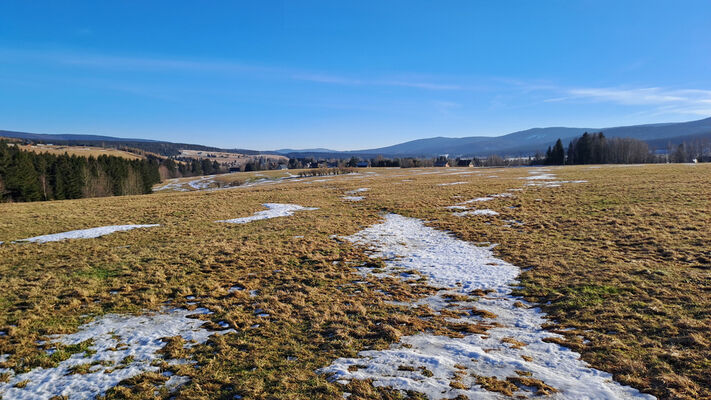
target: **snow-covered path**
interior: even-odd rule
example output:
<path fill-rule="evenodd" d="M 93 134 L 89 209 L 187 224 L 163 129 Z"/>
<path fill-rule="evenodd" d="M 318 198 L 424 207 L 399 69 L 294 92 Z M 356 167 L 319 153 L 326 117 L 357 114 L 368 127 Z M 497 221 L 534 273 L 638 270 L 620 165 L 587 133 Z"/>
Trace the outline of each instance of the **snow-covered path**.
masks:
<path fill-rule="evenodd" d="M 362 351 L 357 358 L 337 359 L 332 365 L 319 371 L 343 383 L 353 379 L 372 379 L 374 385 L 421 392 L 431 399 L 452 398 L 462 395 L 479 399 L 510 398 L 501 393 L 486 390 L 476 381 L 495 377 L 516 396 L 534 397 L 537 393 L 536 385 L 552 393 L 550 399 L 654 399 L 650 396 L 615 382 L 609 373 L 592 368 L 578 358 L 580 354 L 543 339 L 561 336 L 543 330 L 544 315 L 539 309 L 527 306 L 519 299 L 512 296 L 510 287 L 519 273 L 519 268 L 495 257 L 490 247 L 479 247 L 427 226 L 419 220 L 389 213 L 382 223 L 370 227 L 347 238 L 351 242 L 372 248 L 372 257 L 381 257 L 386 260 L 386 269 L 396 275 L 400 269 L 414 269 L 428 277 L 431 284 L 443 288 L 439 293 L 417 302 L 438 311 L 448 308 L 461 310 L 474 308 L 492 313 L 497 316 L 485 320 L 499 324 L 483 334 L 473 334 L 458 338 L 423 333 L 405 337 L 385 351 Z M 453 302 L 444 299 L 447 294 L 468 295 L 477 289 L 493 291 L 477 300 Z M 481 316 L 471 315 L 451 321 L 476 324 L 483 320 Z"/>

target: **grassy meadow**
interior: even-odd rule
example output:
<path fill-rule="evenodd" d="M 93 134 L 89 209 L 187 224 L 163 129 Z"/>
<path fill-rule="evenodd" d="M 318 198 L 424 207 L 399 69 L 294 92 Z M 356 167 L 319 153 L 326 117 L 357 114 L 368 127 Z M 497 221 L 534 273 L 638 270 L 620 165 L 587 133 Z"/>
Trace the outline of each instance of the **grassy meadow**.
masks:
<path fill-rule="evenodd" d="M 379 221 L 384 212 L 425 219 L 431 227 L 449 231 L 466 241 L 497 243 L 496 256 L 523 268 L 516 294 L 540 306 L 550 317 L 548 328 L 565 336 L 560 343 L 580 353 L 593 367 L 613 373 L 617 381 L 664 399 L 711 399 L 711 164 L 676 165 L 549 167 L 559 181 L 586 180 L 554 187 L 526 186 L 529 168 L 489 169 L 365 169 L 358 175 L 288 179 L 270 184 L 211 191 L 161 192 L 148 195 L 0 205 L 0 281 L 0 349 L 0 354 L 11 355 L 0 366 L 19 373 L 38 367 L 51 367 L 84 348 L 68 346 L 48 355 L 44 341 L 52 334 L 70 333 L 99 314 L 138 313 L 165 307 L 208 308 L 213 314 L 199 316 L 217 329 L 217 321 L 226 321 L 237 333 L 212 336 L 206 344 L 183 349 L 178 338 L 169 338 L 165 351 L 196 360 L 198 365 L 159 365 L 163 369 L 190 377 L 190 381 L 173 393 L 155 391 L 155 383 L 167 380 L 161 373 L 145 373 L 110 390 L 105 398 L 234 398 L 235 394 L 247 399 L 341 399 L 345 390 L 354 399 L 421 398 L 417 393 L 399 394 L 363 381 L 341 386 L 314 372 L 339 357 L 354 357 L 360 350 L 386 348 L 402 336 L 423 332 L 458 336 L 464 328 L 426 310 L 398 305 L 395 301 L 411 301 L 434 291 L 423 278 L 413 285 L 394 278 L 362 277 L 353 267 L 365 264 L 377 270 L 380 261 L 369 259 L 364 250 L 338 237 L 352 234 Z M 99 238 L 48 243 L 9 243 L 23 238 L 78 229 L 121 224 L 161 224 L 156 228 L 117 233 Z M 264 209 L 262 203 L 291 203 L 319 209 L 240 225 L 213 222 L 248 215 Z M 449 206 L 473 198 L 506 192 L 515 194 L 481 205 L 499 212 L 499 216 L 455 216 Z M 348 191 L 369 187 L 358 202 L 342 199 Z M 218 178 L 254 182 L 256 173 Z M 286 176 L 284 170 L 267 174 L 270 179 Z M 260 317 L 255 310 L 265 310 L 270 317 Z M 236 284 L 246 290 L 230 292 Z"/>
<path fill-rule="evenodd" d="M 19 145 L 20 149 L 37 153 L 47 153 L 57 155 L 67 154 L 71 156 L 90 157 L 90 156 L 97 157 L 103 155 L 120 157 L 132 160 L 145 158 L 143 156 L 126 151 L 117 149 L 109 148 L 85 146 L 45 145 Z"/>

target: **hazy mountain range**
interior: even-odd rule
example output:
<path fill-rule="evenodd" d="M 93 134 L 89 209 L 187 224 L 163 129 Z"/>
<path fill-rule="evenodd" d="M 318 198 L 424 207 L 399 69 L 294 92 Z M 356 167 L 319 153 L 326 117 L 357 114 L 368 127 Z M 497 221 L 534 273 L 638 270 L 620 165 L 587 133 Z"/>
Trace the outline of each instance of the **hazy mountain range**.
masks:
<path fill-rule="evenodd" d="M 492 154 L 509 155 L 529 155 L 543 151 L 560 137 L 566 145 L 572 139 L 586 132 L 602 132 L 608 137 L 627 137 L 647 141 L 653 149 L 663 149 L 670 144 L 674 145 L 684 141 L 689 142 L 703 138 L 711 139 L 711 118 L 688 122 L 651 124 L 601 128 L 552 127 L 542 128 L 534 128 L 494 137 L 477 136 L 457 138 L 437 137 L 414 140 L 386 147 L 349 151 L 337 151 L 321 148 L 299 150 L 287 149 L 260 152 L 252 150 L 226 149 L 190 144 L 184 144 L 142 139 L 132 139 L 93 135 L 78 135 L 64 134 L 60 135 L 5 131 L 0 130 L 0 136 L 47 142 L 70 144 L 113 145 L 120 144 L 146 149 L 167 155 L 175 155 L 178 148 L 212 151 L 225 151 L 256 154 L 279 154 L 295 157 L 345 158 L 354 156 L 369 157 L 380 155 L 387 157 L 397 157 L 414 156 L 430 157 L 445 154 L 452 156 L 484 156 Z"/>
<path fill-rule="evenodd" d="M 313 156 L 344 155 L 352 155 L 365 156 L 370 155 L 397 156 L 434 156 L 442 154 L 453 156 L 484 156 L 492 154 L 509 155 L 527 155 L 544 150 L 560 138 L 566 146 L 570 140 L 586 132 L 602 132 L 608 137 L 630 137 L 648 142 L 653 149 L 664 149 L 669 143 L 676 144 L 704 137 L 711 138 L 711 117 L 700 120 L 677 123 L 667 123 L 599 128 L 582 128 L 560 127 L 534 128 L 494 137 L 477 136 L 458 138 L 438 137 L 414 140 L 386 147 L 345 152 L 293 151 L 287 155 L 296 156 L 308 154 Z"/>

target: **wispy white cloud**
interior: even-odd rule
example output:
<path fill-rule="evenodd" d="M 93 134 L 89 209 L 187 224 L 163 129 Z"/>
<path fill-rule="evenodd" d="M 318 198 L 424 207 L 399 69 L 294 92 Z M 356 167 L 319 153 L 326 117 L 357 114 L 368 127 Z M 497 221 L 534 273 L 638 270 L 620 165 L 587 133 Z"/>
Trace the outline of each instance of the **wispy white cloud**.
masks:
<path fill-rule="evenodd" d="M 0 55 L 12 59 L 20 59 L 31 60 L 60 65 L 117 70 L 161 71 L 174 70 L 192 72 L 217 72 L 238 74 L 243 73 L 257 73 L 263 76 L 272 78 L 314 82 L 333 85 L 356 86 L 378 86 L 401 87 L 438 91 L 449 90 L 463 90 L 462 86 L 455 84 L 434 82 L 420 79 L 409 79 L 397 77 L 349 77 L 305 71 L 292 68 L 264 66 L 258 64 L 219 60 L 195 60 L 164 57 L 140 56 L 122 56 L 68 51 L 46 50 L 41 51 L 33 50 L 0 49 Z"/>
<path fill-rule="evenodd" d="M 405 87 L 428 90 L 464 90 L 462 86 L 454 84 L 447 84 L 423 81 L 419 80 L 391 79 L 361 79 L 330 75 L 306 73 L 308 74 L 296 74 L 292 75 L 293 79 L 327 84 L 331 84 L 351 86 L 382 86 Z"/>
<path fill-rule="evenodd" d="M 162 71 L 171 70 L 177 70 L 201 72 L 210 71 L 240 72 L 249 71 L 278 71 L 278 69 L 253 64 L 219 60 L 205 60 L 183 59 L 167 57 L 120 55 L 114 55 L 66 50 L 48 49 L 44 50 L 28 49 L 14 49 L 0 48 L 0 56 L 6 59 L 23 62 L 31 61 L 56 65 L 64 65 L 93 68 L 120 70 Z"/>
<path fill-rule="evenodd" d="M 583 101 L 604 102 L 628 106 L 650 106 L 650 112 L 657 115 L 672 114 L 711 115 L 711 90 L 695 89 L 680 89 L 657 87 L 627 88 L 619 87 L 604 87 L 602 88 L 577 88 L 561 89 L 562 96 L 550 98 L 544 101 L 549 102 Z"/>
<path fill-rule="evenodd" d="M 476 98 L 482 99 L 489 94 L 491 104 L 498 109 L 511 109 L 535 106 L 545 103 L 566 102 L 589 102 L 614 104 L 637 108 L 633 111 L 657 115 L 668 114 L 709 115 L 711 110 L 711 90 L 668 88 L 657 86 L 635 87 L 567 87 L 548 80 L 524 80 L 507 77 L 485 77 L 426 75 L 408 73 L 372 74 L 367 75 L 330 73 L 304 70 L 289 66 L 274 66 L 232 60 L 196 59 L 149 55 L 120 55 L 58 49 L 14 49 L 0 48 L 0 58 L 8 62 L 27 63 L 80 68 L 89 72 L 93 71 L 167 73 L 172 71 L 204 77 L 211 77 L 274 81 L 311 82 L 325 85 L 370 88 L 408 88 L 425 92 L 448 92 L 461 104 L 474 101 L 471 93 L 484 93 Z M 421 100 L 428 104 L 433 104 L 439 113 L 454 113 L 458 107 L 433 102 L 431 98 Z M 141 95 L 143 82 L 112 89 Z"/>

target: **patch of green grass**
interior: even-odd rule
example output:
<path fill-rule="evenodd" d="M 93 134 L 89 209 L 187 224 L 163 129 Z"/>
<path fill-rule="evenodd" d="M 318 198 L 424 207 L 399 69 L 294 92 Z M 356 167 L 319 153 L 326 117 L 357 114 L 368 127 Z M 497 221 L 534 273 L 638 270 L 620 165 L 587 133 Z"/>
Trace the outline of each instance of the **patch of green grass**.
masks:
<path fill-rule="evenodd" d="M 559 307 L 566 308 L 580 309 L 601 304 L 606 301 L 610 301 L 615 297 L 620 296 L 625 290 L 618 287 L 606 285 L 579 285 L 561 290 L 560 294 L 564 297 L 554 305 Z"/>
<path fill-rule="evenodd" d="M 95 266 L 88 269 L 79 270 L 75 274 L 76 276 L 93 279 L 100 280 L 104 280 L 116 277 L 120 275 L 120 271 L 111 268 L 99 266 Z"/>

